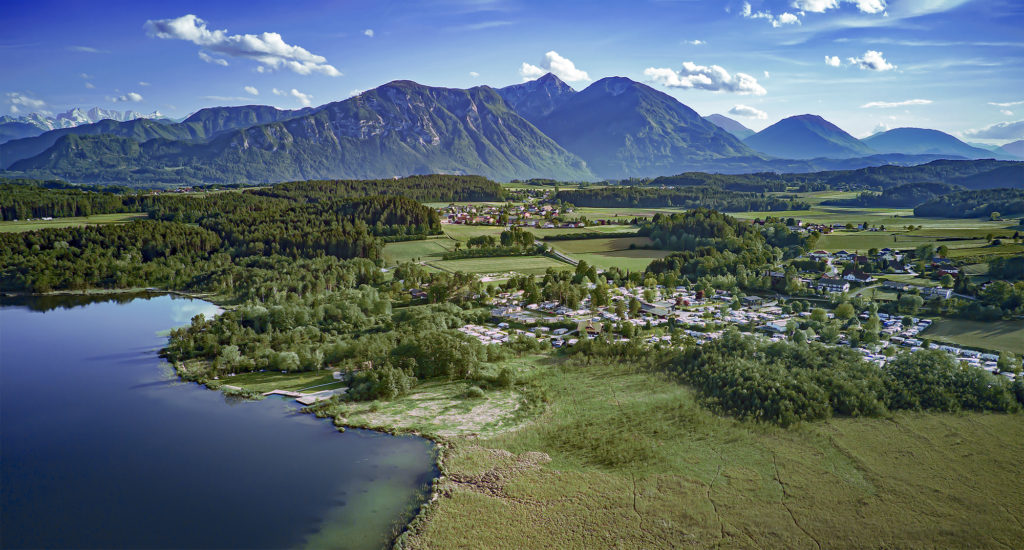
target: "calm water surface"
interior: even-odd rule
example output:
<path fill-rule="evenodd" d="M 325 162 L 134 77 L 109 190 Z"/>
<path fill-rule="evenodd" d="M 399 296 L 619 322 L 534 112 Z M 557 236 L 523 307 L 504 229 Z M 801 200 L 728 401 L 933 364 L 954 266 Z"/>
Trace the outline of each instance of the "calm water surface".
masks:
<path fill-rule="evenodd" d="M 297 405 L 287 400 L 237 401 L 194 384 L 180 382 L 156 352 L 166 343 L 166 329 L 185 324 L 197 313 L 216 314 L 215 306 L 199 301 L 161 296 L 121 303 L 105 302 L 43 312 L 23 306 L 0 306 L 0 548 L 287 548 L 291 547 L 378 548 L 388 540 L 393 528 L 424 495 L 423 488 L 436 473 L 430 443 L 420 438 L 389 436 L 355 429 L 340 435 L 329 422 L 296 413 Z"/>

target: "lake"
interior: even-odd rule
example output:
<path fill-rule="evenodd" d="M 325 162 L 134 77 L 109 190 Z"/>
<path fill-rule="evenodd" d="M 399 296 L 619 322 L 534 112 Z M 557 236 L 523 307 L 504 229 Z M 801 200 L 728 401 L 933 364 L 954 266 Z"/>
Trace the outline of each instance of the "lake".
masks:
<path fill-rule="evenodd" d="M 437 474 L 432 443 L 421 438 L 392 436 L 358 429 L 339 434 L 330 422 L 297 412 L 298 404 L 284 400 L 243 401 L 176 378 L 170 365 L 157 355 L 170 328 L 185 325 L 195 313 L 216 314 L 218 309 L 209 303 L 163 295 L 77 305 L 74 299 L 47 298 L 47 307 L 64 304 L 56 309 L 11 305 L 0 306 L 0 544 L 5 548 L 378 548 L 390 541 L 395 526 L 404 524 L 426 496 L 426 486 Z"/>

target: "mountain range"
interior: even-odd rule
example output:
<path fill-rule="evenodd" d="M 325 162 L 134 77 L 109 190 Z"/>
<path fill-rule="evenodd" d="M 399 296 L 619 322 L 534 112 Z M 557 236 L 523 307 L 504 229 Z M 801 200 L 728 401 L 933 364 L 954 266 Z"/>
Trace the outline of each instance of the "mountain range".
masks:
<path fill-rule="evenodd" d="M 147 115 L 131 110 L 123 111 L 102 109 L 98 107 L 93 107 L 87 111 L 77 107 L 50 117 L 39 113 L 31 113 L 22 117 L 0 116 L 0 143 L 19 138 L 35 136 L 51 130 L 75 127 L 98 122 L 102 120 L 111 120 L 122 122 L 143 118 L 154 119 L 163 119 L 162 113 L 156 112 Z"/>
<path fill-rule="evenodd" d="M 726 173 L 765 171 L 794 172 L 860 168 L 887 164 L 914 165 L 942 158 L 963 158 L 978 151 L 939 131 L 899 132 L 893 137 L 873 136 L 886 145 L 875 149 L 814 114 L 790 117 L 742 140 L 735 134 L 751 131 L 726 116 L 703 117 L 671 96 L 628 78 L 604 77 L 578 92 L 550 73 L 536 80 L 498 89 L 485 86 L 463 89 L 431 87 L 408 81 L 395 81 L 342 101 L 291 111 L 256 105 L 204 109 L 179 122 L 141 118 L 125 121 L 110 119 L 58 129 L 0 144 L 0 168 L 19 175 L 62 178 L 84 183 L 171 184 L 179 183 L 268 182 L 303 179 L 376 178 L 428 173 L 477 174 L 501 181 L 539 177 L 572 181 L 657 176 L 695 170 Z"/>

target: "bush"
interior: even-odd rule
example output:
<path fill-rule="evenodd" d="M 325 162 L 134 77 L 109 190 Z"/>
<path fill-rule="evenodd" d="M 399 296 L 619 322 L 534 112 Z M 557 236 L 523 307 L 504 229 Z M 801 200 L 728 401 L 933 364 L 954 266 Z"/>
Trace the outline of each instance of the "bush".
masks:
<path fill-rule="evenodd" d="M 472 386 L 467 389 L 465 394 L 466 398 L 476 399 L 477 398 L 484 398 L 485 393 L 480 387 L 476 386 Z"/>

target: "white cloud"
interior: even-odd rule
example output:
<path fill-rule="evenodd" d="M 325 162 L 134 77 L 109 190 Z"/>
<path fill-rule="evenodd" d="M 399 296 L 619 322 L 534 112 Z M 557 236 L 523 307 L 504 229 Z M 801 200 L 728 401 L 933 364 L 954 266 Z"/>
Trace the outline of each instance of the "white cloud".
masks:
<path fill-rule="evenodd" d="M 996 102 L 989 102 L 988 104 L 993 106 L 1002 107 L 1009 107 L 1024 104 L 1024 101 L 1014 101 L 1012 102 L 1002 102 L 1004 103 Z"/>
<path fill-rule="evenodd" d="M 481 75 L 478 72 L 474 71 L 470 71 L 469 74 L 472 78 L 477 78 Z"/>
<path fill-rule="evenodd" d="M 255 96 L 259 95 L 259 93 L 258 89 L 253 86 L 244 86 L 244 91 L 251 95 Z"/>
<path fill-rule="evenodd" d="M 839 67 L 841 63 L 839 56 L 831 56 L 825 55 L 825 63 L 830 66 L 835 67 Z"/>
<path fill-rule="evenodd" d="M 1013 122 L 1001 122 L 979 129 L 968 130 L 963 133 L 966 137 L 986 139 L 1024 139 L 1024 120 Z"/>
<path fill-rule="evenodd" d="M 68 47 L 69 50 L 77 52 L 86 53 L 109 53 L 109 51 L 87 46 L 76 45 Z"/>
<path fill-rule="evenodd" d="M 587 72 L 576 68 L 575 64 L 567 58 L 563 57 L 554 51 L 550 51 L 545 54 L 544 60 L 537 66 L 523 62 L 519 70 L 519 74 L 523 77 L 524 81 L 538 78 L 549 72 L 566 82 L 587 81 L 591 80 Z"/>
<path fill-rule="evenodd" d="M 744 2 L 740 13 L 744 18 L 753 19 L 764 19 L 770 22 L 773 27 L 779 27 L 783 25 L 794 24 L 800 24 L 799 16 L 793 13 L 788 12 L 784 12 L 778 15 L 774 15 L 771 11 L 766 10 L 757 12 L 753 12 L 749 2 Z"/>
<path fill-rule="evenodd" d="M 794 0 L 791 5 L 792 7 L 802 11 L 814 13 L 823 13 L 829 10 L 839 8 L 840 4 L 840 0 Z M 864 13 L 873 14 L 881 13 L 885 12 L 887 5 L 885 0 L 842 0 L 842 3 L 855 4 L 858 10 Z"/>
<path fill-rule="evenodd" d="M 7 99 L 10 105 L 10 113 L 19 113 L 23 107 L 30 110 L 42 110 L 47 104 L 42 100 L 32 98 L 24 94 L 16 92 L 6 92 Z"/>
<path fill-rule="evenodd" d="M 90 82 L 85 82 L 84 84 L 85 88 L 90 89 L 94 89 L 95 87 L 95 85 Z"/>
<path fill-rule="evenodd" d="M 874 128 L 871 133 L 871 135 L 877 134 L 883 132 L 887 131 L 891 128 L 887 124 L 880 122 Z"/>
<path fill-rule="evenodd" d="M 372 29 L 366 29 L 363 31 L 363 35 L 364 35 L 371 38 L 375 36 L 374 30 Z"/>
<path fill-rule="evenodd" d="M 228 66 L 229 64 L 227 60 L 220 58 L 216 58 L 211 56 L 204 51 L 200 50 L 198 53 L 198 57 L 202 60 L 207 63 L 216 64 L 222 66 Z"/>
<path fill-rule="evenodd" d="M 108 96 L 107 100 L 114 103 L 121 102 L 140 102 L 144 99 L 141 95 L 135 92 L 130 92 L 119 96 Z"/>
<path fill-rule="evenodd" d="M 889 63 L 884 59 L 882 52 L 872 50 L 868 50 L 862 57 L 856 58 L 848 58 L 849 64 L 857 65 L 864 70 L 885 71 L 894 69 L 897 67 Z"/>
<path fill-rule="evenodd" d="M 93 76 L 83 72 L 84 73 L 80 73 L 80 77 L 83 79 L 92 79 L 93 77 Z"/>
<path fill-rule="evenodd" d="M 705 45 L 706 43 L 707 42 L 702 40 L 696 39 L 692 40 L 690 40 L 684 41 L 684 44 L 695 45 Z"/>
<path fill-rule="evenodd" d="M 862 108 L 890 108 L 931 104 L 934 101 L 925 99 L 911 99 L 902 101 L 894 102 L 876 101 L 867 103 L 860 106 Z"/>
<path fill-rule="evenodd" d="M 717 65 L 701 66 L 688 61 L 682 64 L 682 69 L 677 71 L 669 68 L 648 68 L 644 70 L 644 75 L 654 82 L 670 88 L 693 88 L 714 91 L 729 92 L 741 94 L 766 95 L 766 91 L 753 76 L 743 73 L 736 73 L 732 76 L 723 68 Z"/>
<path fill-rule="evenodd" d="M 1005 116 L 1013 116 L 1014 112 L 1006 109 L 1003 109 L 999 112 Z"/>
<path fill-rule="evenodd" d="M 770 78 L 770 74 L 768 70 L 764 71 L 764 77 L 765 79 L 769 79 Z"/>
<path fill-rule="evenodd" d="M 273 87 L 272 91 L 275 95 L 284 96 L 290 96 L 296 98 L 302 106 L 307 107 L 311 106 L 311 100 L 313 96 L 308 94 L 303 93 L 294 88 L 289 91 L 280 90 Z"/>
<path fill-rule="evenodd" d="M 140 81 L 139 80 L 138 85 L 146 87 L 152 85 L 148 82 L 142 81 Z"/>
<path fill-rule="evenodd" d="M 266 32 L 259 34 L 229 35 L 226 30 L 209 30 L 205 22 L 191 13 L 175 19 L 151 20 L 146 22 L 145 27 L 149 35 L 157 38 L 186 40 L 213 52 L 231 57 L 249 58 L 260 64 L 258 68 L 260 72 L 282 68 L 289 69 L 299 74 L 306 75 L 316 72 L 331 76 L 340 76 L 341 72 L 326 62 L 326 58 L 312 53 L 302 47 L 285 43 L 280 34 L 272 32 Z"/>
<path fill-rule="evenodd" d="M 750 118 L 754 118 L 762 120 L 767 119 L 767 113 L 756 108 L 740 104 L 737 104 L 728 111 L 731 114 Z"/>
<path fill-rule="evenodd" d="M 349 92 L 348 98 L 359 96 L 362 92 L 363 94 L 363 90 L 358 89 L 354 89 Z"/>

